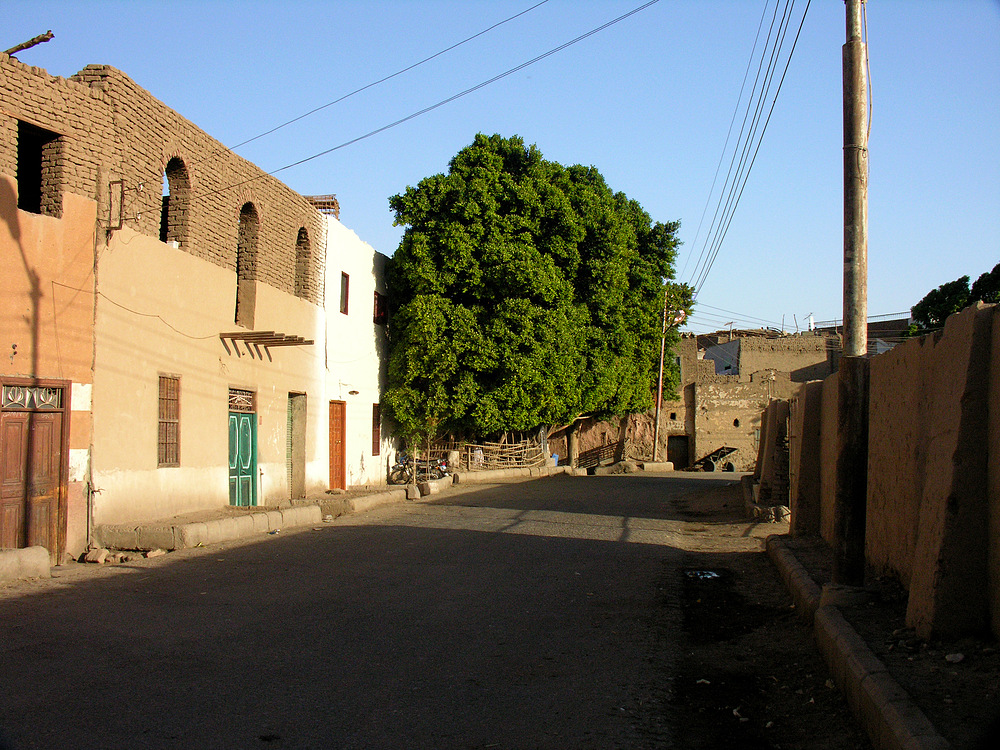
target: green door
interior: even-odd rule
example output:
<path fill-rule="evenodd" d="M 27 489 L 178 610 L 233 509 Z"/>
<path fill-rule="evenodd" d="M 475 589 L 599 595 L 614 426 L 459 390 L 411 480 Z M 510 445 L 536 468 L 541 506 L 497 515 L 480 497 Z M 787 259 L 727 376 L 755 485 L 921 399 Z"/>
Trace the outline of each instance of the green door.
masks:
<path fill-rule="evenodd" d="M 229 482 L 230 504 L 236 506 L 257 506 L 257 492 L 256 471 L 257 465 L 256 414 L 249 413 L 229 412 Z"/>

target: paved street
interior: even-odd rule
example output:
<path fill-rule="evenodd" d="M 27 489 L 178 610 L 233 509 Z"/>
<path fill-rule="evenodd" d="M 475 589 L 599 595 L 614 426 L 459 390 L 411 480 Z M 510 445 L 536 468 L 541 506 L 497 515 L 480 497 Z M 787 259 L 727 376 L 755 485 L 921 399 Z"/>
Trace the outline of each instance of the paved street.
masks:
<path fill-rule="evenodd" d="M 458 489 L 429 502 L 395 504 L 306 530 L 263 537 L 259 542 L 183 551 L 113 568 L 77 567 L 63 578 L 0 588 L 0 724 L 16 748 L 142 747 L 419 748 L 595 748 L 675 746 L 676 730 L 669 703 L 682 635 L 680 564 L 697 550 L 732 553 L 759 549 L 759 539 L 774 527 L 679 519 L 686 499 L 727 482 L 706 475 L 559 478 Z"/>

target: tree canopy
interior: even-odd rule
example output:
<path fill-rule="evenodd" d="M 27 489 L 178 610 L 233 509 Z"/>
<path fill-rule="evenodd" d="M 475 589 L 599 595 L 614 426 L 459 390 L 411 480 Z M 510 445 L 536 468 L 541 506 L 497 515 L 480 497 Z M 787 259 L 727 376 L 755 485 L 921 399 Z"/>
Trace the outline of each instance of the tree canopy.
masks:
<path fill-rule="evenodd" d="M 594 167 L 565 166 L 544 159 L 536 146 L 526 146 L 521 138 L 479 135 L 450 161 L 447 174 L 433 175 L 389 200 L 396 224 L 407 227 L 387 270 L 390 299 L 389 363 L 385 406 L 404 434 L 429 436 L 446 433 L 484 436 L 503 431 L 529 431 L 541 425 L 567 423 L 582 413 L 609 417 L 648 409 L 658 360 L 665 279 L 672 279 L 679 223 L 654 223 L 638 203 L 612 191 Z M 679 298 L 690 310 L 690 294 L 680 288 Z"/>
<path fill-rule="evenodd" d="M 1000 302 L 1000 263 L 990 271 L 982 273 L 970 288 L 970 277 L 966 275 L 941 285 L 928 293 L 911 309 L 912 324 L 909 334 L 914 335 L 941 328 L 948 316 L 965 308 L 979 301 L 990 303 Z"/>

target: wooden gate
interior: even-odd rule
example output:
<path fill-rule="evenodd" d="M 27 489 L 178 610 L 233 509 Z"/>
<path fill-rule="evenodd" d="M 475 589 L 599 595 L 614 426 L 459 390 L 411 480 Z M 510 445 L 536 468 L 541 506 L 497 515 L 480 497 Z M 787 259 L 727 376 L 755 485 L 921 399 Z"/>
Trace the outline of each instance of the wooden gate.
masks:
<path fill-rule="evenodd" d="M 345 444 L 346 422 L 346 402 L 340 401 L 330 401 L 329 424 L 330 478 L 330 489 L 346 489 L 346 457 Z"/>

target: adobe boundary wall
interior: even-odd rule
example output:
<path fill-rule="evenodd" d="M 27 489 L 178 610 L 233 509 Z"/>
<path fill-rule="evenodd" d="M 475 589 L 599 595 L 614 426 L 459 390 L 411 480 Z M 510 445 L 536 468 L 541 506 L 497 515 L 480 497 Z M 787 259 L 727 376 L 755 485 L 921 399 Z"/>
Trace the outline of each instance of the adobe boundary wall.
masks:
<path fill-rule="evenodd" d="M 871 359 L 866 540 L 866 558 L 872 572 L 894 576 L 909 592 L 906 624 L 925 638 L 936 632 L 958 635 L 989 630 L 1000 637 L 1000 306 L 979 304 L 949 317 L 942 331 L 904 342 L 891 351 Z M 790 434 L 792 533 L 819 534 L 832 543 L 836 463 L 838 378 L 836 373 L 803 389 L 791 406 Z"/>

